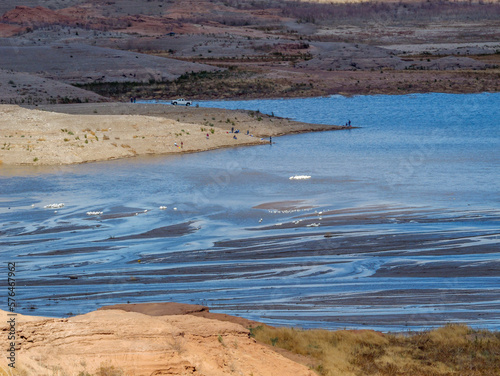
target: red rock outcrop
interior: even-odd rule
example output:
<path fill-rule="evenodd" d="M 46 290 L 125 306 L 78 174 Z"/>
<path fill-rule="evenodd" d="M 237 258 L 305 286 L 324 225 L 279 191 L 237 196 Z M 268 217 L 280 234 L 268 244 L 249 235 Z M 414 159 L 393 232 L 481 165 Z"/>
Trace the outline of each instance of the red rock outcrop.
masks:
<path fill-rule="evenodd" d="M 33 7 L 33 8 L 26 6 L 16 6 L 15 9 L 9 11 L 4 14 L 0 20 L 1 22 L 26 26 L 39 26 L 53 24 L 70 24 L 77 21 L 74 18 L 61 15 L 56 11 L 45 8 L 41 6 Z"/>

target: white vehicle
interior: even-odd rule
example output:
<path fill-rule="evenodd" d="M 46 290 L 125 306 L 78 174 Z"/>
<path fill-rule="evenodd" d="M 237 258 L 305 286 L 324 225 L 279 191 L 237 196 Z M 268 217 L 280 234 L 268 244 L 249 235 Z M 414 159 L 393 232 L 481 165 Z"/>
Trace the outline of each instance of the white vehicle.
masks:
<path fill-rule="evenodd" d="M 172 100 L 171 103 L 173 105 L 181 105 L 190 106 L 192 103 L 192 101 L 187 100 L 183 98 L 178 98 L 180 99 Z"/>

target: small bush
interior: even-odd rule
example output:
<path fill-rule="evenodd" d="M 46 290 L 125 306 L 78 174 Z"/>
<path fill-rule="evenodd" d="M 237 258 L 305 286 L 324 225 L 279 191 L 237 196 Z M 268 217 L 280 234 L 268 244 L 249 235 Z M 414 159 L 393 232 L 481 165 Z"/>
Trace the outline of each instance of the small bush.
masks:
<path fill-rule="evenodd" d="M 226 346 L 224 342 L 223 337 L 220 335 L 218 335 L 218 339 L 219 343 L 221 343 L 224 347 Z"/>
<path fill-rule="evenodd" d="M 97 371 L 96 376 L 121 376 L 124 374 L 122 370 L 118 369 L 111 365 L 101 365 L 99 369 Z"/>

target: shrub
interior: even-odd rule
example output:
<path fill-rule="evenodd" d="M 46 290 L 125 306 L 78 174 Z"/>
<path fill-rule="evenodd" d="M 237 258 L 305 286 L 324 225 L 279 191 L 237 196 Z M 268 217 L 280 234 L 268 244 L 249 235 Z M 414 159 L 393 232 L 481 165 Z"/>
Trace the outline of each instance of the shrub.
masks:
<path fill-rule="evenodd" d="M 96 376 L 122 376 L 124 372 L 120 369 L 118 369 L 111 365 L 101 365 L 99 369 L 97 371 Z"/>

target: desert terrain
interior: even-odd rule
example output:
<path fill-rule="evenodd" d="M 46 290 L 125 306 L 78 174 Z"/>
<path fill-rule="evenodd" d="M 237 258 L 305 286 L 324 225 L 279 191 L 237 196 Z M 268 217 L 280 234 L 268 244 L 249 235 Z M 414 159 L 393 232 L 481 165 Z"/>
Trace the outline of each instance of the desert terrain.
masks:
<path fill-rule="evenodd" d="M 93 162 L 147 155 L 188 153 L 227 147 L 267 144 L 270 137 L 294 133 L 342 129 L 335 125 L 311 125 L 255 112 L 130 103 L 130 99 L 167 100 L 182 97 L 195 100 L 306 97 L 334 95 L 498 92 L 500 88 L 500 1 L 374 1 L 184 0 L 22 0 L 5 0 L 0 5 L 0 165 L 55 165 Z M 404 375 L 421 376 L 438 375 L 495 375 L 499 371 L 500 334 L 454 325 L 423 333 L 387 334 L 364 330 L 331 332 L 269 327 L 247 320 L 210 313 L 206 307 L 138 305 L 131 304 L 109 307 L 75 317 L 55 318 L 16 315 L 16 375 L 70 375 L 87 376 L 150 375 Z M 403 275 L 415 273 L 416 268 L 393 267 L 379 270 L 379 275 Z M 0 311 L 1 332 L 7 334 L 8 312 Z M 451 263 L 447 270 L 483 274 L 484 270 L 465 271 Z M 0 375 L 11 375 L 3 357 L 0 363 Z M 1 348 L 9 348 L 6 335 L 0 336 Z M 382 302 L 379 296 L 363 296 L 364 302 L 373 299 Z M 428 267 L 429 276 L 443 272 Z M 340 300 L 322 303 L 340 305 Z M 235 251 L 247 251 L 238 244 Z M 408 249 L 407 238 L 401 246 Z"/>
<path fill-rule="evenodd" d="M 172 99 L 179 96 L 200 99 L 276 97 L 304 97 L 337 94 L 397 94 L 431 92 L 469 93 L 499 90 L 500 5 L 499 1 L 483 2 L 423 2 L 411 0 L 400 2 L 279 1 L 273 0 L 242 2 L 234 0 L 198 1 L 153 0 L 148 2 L 87 0 L 14 2 L 10 0 L 0 4 L 0 103 L 25 104 L 92 102 L 110 100 L 128 101 L 131 96 L 146 99 Z"/>

